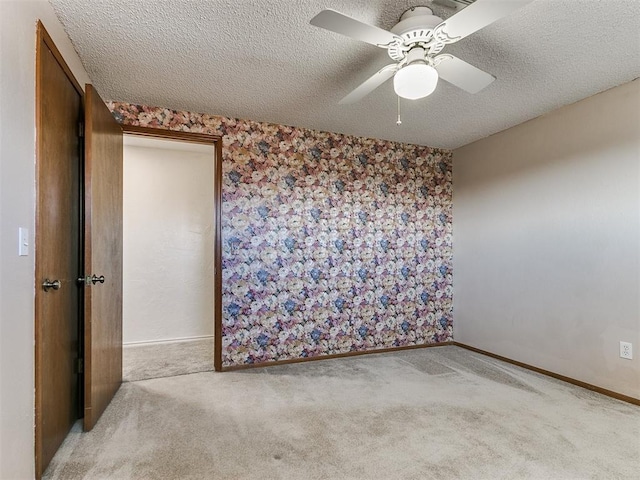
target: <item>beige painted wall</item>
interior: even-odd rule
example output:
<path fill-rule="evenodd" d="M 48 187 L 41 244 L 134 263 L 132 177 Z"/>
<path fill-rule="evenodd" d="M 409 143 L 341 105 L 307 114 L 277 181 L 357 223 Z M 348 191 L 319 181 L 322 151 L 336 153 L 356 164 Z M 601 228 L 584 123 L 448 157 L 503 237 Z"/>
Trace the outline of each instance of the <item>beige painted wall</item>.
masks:
<path fill-rule="evenodd" d="M 124 158 L 123 327 L 124 343 L 169 340 L 213 335 L 213 223 L 214 215 L 213 192 L 213 173 L 214 150 L 212 145 L 200 145 L 181 142 L 125 136 Z"/>
<path fill-rule="evenodd" d="M 635 80 L 454 151 L 454 340 L 640 399 L 640 81 Z M 634 343 L 634 360 L 619 359 L 619 340 Z"/>
<path fill-rule="evenodd" d="M 33 248 L 26 258 L 17 256 L 17 233 L 20 226 L 29 228 L 33 247 L 35 208 L 35 69 L 36 21 L 41 19 L 81 85 L 89 80 L 76 53 L 47 1 L 14 1 L 0 0 L 0 7 L 0 281 L 0 479 L 25 479 L 34 477 L 34 263 Z"/>

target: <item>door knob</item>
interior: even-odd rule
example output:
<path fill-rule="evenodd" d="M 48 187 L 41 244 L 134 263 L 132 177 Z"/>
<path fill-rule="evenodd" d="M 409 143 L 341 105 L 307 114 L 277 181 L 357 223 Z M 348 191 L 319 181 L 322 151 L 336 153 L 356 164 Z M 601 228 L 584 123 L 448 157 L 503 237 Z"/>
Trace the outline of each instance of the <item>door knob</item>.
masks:
<path fill-rule="evenodd" d="M 58 280 L 50 281 L 49 279 L 45 279 L 45 280 L 42 285 L 44 291 L 47 292 L 51 289 L 55 290 L 59 290 L 61 286 L 61 282 Z"/>
<path fill-rule="evenodd" d="M 105 279 L 104 275 L 99 276 L 99 277 L 94 274 L 95 275 L 91 276 L 81 277 L 77 279 L 78 284 L 83 284 L 87 286 L 90 286 L 91 284 L 95 285 L 97 283 L 104 283 Z"/>

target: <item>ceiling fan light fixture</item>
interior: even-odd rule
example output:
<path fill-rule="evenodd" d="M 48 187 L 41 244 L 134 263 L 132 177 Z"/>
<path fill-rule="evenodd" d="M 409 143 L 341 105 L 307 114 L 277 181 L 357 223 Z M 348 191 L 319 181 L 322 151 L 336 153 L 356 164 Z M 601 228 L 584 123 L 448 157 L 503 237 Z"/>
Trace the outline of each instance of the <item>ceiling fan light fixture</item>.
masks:
<path fill-rule="evenodd" d="M 435 68 L 422 61 L 417 61 L 409 64 L 400 69 L 394 76 L 394 89 L 396 94 L 401 97 L 408 99 L 413 100 L 425 97 L 433 93 L 437 85 L 438 79 L 438 74 Z"/>
<path fill-rule="evenodd" d="M 395 62 L 380 69 L 339 102 L 345 104 L 357 102 L 394 76 L 394 89 L 399 98 L 416 99 L 428 96 L 435 90 L 439 78 L 470 93 L 477 93 L 493 82 L 495 77 L 448 53 L 439 55 L 443 48 L 464 38 L 536 0 L 431 0 L 431 4 L 442 3 L 465 7 L 445 20 L 435 15 L 430 7 L 418 6 L 410 8 L 402 14 L 399 22 L 389 31 L 363 22 L 331 9 L 325 9 L 310 20 L 312 25 L 385 49 L 390 58 Z"/>

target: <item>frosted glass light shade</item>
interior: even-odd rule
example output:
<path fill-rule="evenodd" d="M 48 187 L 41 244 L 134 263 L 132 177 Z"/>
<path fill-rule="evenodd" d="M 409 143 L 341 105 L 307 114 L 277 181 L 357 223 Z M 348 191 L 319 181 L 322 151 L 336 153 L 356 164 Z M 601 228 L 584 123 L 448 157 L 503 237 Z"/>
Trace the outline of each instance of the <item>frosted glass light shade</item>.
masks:
<path fill-rule="evenodd" d="M 394 76 L 394 90 L 398 96 L 408 99 L 417 99 L 425 97 L 433 93 L 437 85 L 438 79 L 438 74 L 435 68 L 422 62 L 415 62 L 400 69 Z"/>

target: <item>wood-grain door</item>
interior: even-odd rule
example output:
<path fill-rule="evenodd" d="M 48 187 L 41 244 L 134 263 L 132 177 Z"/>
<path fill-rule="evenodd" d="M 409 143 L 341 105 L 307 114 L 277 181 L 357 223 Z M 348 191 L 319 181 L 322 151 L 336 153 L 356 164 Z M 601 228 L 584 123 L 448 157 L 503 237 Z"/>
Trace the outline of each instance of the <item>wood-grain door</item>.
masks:
<path fill-rule="evenodd" d="M 84 346 L 85 350 L 84 403 L 84 429 L 88 431 L 93 427 L 117 391 L 122 381 L 122 204 L 123 140 L 121 128 L 93 87 L 86 84 L 85 93 L 85 160 L 84 183 L 85 187 L 84 264 L 85 287 L 84 304 Z"/>
<path fill-rule="evenodd" d="M 35 290 L 35 448 L 36 476 L 40 477 L 74 423 L 80 416 L 80 376 L 77 368 L 80 351 L 80 289 L 76 281 L 81 272 L 81 152 L 80 125 L 82 118 L 82 90 L 64 62 L 43 26 L 39 23 L 38 32 L 36 73 L 36 130 L 37 134 L 36 187 Z"/>

